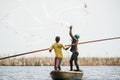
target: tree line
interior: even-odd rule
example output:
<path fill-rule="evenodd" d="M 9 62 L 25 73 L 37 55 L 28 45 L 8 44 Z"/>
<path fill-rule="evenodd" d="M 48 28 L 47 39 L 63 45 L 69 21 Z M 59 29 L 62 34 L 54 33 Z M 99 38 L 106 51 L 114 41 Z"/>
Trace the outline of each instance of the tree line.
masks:
<path fill-rule="evenodd" d="M 26 57 L 28 58 L 24 57 L 19 57 L 21 58 L 14 58 L 2 60 L 0 60 L 0 66 L 53 66 L 54 61 L 54 57 L 28 57 L 30 58 Z M 81 66 L 120 66 L 120 57 L 107 57 L 103 58 L 97 57 L 79 57 L 78 60 L 78 64 Z M 67 57 L 64 57 L 62 61 L 62 64 L 60 65 L 65 66 L 69 66 L 69 59 L 71 58 Z"/>

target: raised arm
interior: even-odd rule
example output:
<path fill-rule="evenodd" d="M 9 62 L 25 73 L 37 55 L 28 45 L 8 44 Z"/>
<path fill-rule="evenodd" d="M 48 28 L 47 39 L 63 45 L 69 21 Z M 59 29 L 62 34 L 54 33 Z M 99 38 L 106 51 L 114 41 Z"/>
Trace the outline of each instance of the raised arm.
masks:
<path fill-rule="evenodd" d="M 72 26 L 70 26 L 69 34 L 72 39 L 75 39 L 72 33 Z"/>

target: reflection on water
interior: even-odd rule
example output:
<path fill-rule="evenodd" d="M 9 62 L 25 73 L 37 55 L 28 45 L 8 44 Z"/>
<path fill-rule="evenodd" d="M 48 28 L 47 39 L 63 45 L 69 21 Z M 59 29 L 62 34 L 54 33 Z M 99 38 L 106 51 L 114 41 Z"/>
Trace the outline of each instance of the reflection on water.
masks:
<path fill-rule="evenodd" d="M 0 66 L 0 80 L 52 80 L 49 73 L 53 70 L 53 66 Z M 80 66 L 80 67 L 84 72 L 84 74 L 82 80 L 120 80 L 120 67 L 118 66 Z M 62 66 L 62 69 L 67 70 L 69 70 L 69 67 L 67 66 Z"/>

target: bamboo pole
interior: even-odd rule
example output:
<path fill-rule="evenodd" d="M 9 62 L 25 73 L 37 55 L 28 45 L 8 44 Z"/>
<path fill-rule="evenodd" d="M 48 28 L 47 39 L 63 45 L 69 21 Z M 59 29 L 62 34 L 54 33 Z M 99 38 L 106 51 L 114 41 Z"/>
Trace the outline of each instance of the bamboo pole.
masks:
<path fill-rule="evenodd" d="M 6 59 L 19 56 L 30 54 L 39 52 L 49 50 L 49 48 L 44 48 L 46 49 L 42 49 L 28 52 L 22 53 L 15 55 L 13 55 L 5 57 L 0 58 L 0 60 Z M 112 38 L 107 38 L 103 39 L 93 40 L 83 42 L 77 43 L 80 44 L 84 44 L 96 42 L 106 41 L 111 40 L 120 39 L 120 37 L 114 37 Z M 74 44 L 68 44 L 70 45 L 65 45 L 67 46 L 76 45 Z"/>

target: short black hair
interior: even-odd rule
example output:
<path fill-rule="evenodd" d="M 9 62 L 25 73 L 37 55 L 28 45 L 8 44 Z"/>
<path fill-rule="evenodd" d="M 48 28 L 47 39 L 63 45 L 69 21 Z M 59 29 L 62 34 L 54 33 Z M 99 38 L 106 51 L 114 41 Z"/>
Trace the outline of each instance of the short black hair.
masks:
<path fill-rule="evenodd" d="M 58 42 L 60 41 L 60 37 L 58 36 L 56 36 L 55 41 Z"/>

